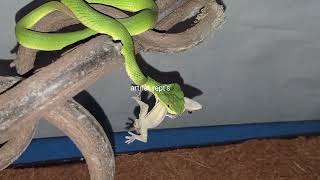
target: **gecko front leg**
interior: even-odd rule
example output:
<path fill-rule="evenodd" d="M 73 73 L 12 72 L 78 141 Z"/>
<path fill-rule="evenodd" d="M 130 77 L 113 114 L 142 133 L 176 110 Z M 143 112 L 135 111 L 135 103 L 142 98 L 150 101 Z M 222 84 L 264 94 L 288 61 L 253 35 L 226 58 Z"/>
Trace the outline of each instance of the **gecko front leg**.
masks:
<path fill-rule="evenodd" d="M 137 140 L 147 143 L 148 133 L 148 129 L 153 128 L 157 126 L 164 120 L 165 116 L 167 113 L 166 109 L 160 102 L 156 102 L 156 104 L 149 113 L 148 110 L 149 106 L 143 102 L 137 97 L 133 97 L 139 105 L 140 107 L 139 119 L 136 119 L 133 125 L 136 132 L 140 135 L 129 132 L 129 136 L 124 137 L 126 138 L 126 139 L 125 143 L 129 144 Z"/>
<path fill-rule="evenodd" d="M 135 141 L 136 140 L 138 140 L 145 143 L 147 142 L 148 130 L 143 129 L 142 131 L 140 128 L 140 135 L 135 134 L 129 131 L 128 134 L 129 132 L 130 136 L 125 136 L 126 140 L 125 143 L 128 144 L 129 144 Z"/>
<path fill-rule="evenodd" d="M 137 140 L 147 143 L 148 133 L 148 129 L 154 128 L 158 126 L 164 119 L 167 115 L 171 118 L 175 118 L 177 116 L 176 115 L 168 113 L 166 107 L 158 101 L 156 101 L 156 103 L 154 107 L 148 113 L 148 110 L 149 106 L 143 102 L 141 101 L 139 97 L 133 97 L 139 105 L 140 107 L 139 119 L 136 119 L 134 123 L 134 127 L 136 131 L 139 135 L 133 133 L 129 131 L 129 136 L 124 137 L 126 138 L 126 139 L 125 143 L 129 144 Z M 202 108 L 202 106 L 198 103 L 197 102 L 185 97 L 185 110 L 189 111 L 193 111 L 198 110 Z"/>

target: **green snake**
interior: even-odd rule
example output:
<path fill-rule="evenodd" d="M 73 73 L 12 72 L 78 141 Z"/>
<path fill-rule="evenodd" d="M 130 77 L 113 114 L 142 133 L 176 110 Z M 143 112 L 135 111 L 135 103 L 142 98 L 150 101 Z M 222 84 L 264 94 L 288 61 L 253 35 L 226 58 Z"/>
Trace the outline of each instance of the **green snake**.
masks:
<path fill-rule="evenodd" d="M 181 114 L 185 110 L 184 103 L 184 94 L 179 85 L 175 83 L 171 84 L 163 84 L 158 82 L 150 77 L 143 74 L 138 65 L 135 58 L 135 51 L 132 36 L 142 33 L 154 27 L 157 20 L 158 12 L 158 8 L 156 4 L 153 0 L 61 0 L 61 2 L 55 1 L 48 2 L 35 9 L 18 21 L 15 28 L 17 41 L 23 46 L 27 48 L 47 51 L 60 50 L 67 46 L 79 41 L 85 39 L 98 33 L 110 35 L 114 41 L 120 41 L 122 45 L 121 53 L 124 58 L 125 69 L 130 79 L 136 84 L 148 89 L 151 93 L 155 95 L 156 99 L 166 107 L 169 113 L 174 114 Z M 82 23 L 86 28 L 74 32 L 52 33 L 34 31 L 30 29 L 42 18 L 50 13 L 57 11 L 66 12 L 65 9 L 72 12 L 68 14 Z M 118 19 L 114 19 L 94 9 L 89 5 L 93 3 L 107 5 L 126 11 L 135 13 L 134 15 L 126 18 Z"/>

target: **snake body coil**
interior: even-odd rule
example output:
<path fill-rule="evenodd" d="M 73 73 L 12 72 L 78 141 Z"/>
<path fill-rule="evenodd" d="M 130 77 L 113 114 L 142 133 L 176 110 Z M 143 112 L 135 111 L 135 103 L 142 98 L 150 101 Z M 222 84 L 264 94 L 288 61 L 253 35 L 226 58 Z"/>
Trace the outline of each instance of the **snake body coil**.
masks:
<path fill-rule="evenodd" d="M 181 114 L 184 110 L 184 95 L 178 84 L 167 84 L 169 91 L 157 91 L 158 87 L 163 85 L 142 73 L 135 59 L 134 45 L 131 37 L 153 28 L 157 20 L 158 8 L 153 0 L 66 0 L 61 0 L 61 2 L 54 1 L 46 3 L 32 11 L 18 22 L 16 26 L 16 36 L 19 43 L 23 46 L 28 48 L 48 51 L 59 50 L 67 46 L 76 42 L 87 38 L 98 33 L 110 35 L 116 41 L 121 41 L 122 45 L 121 53 L 124 58 L 126 71 L 130 79 L 136 84 L 146 87 L 150 92 L 154 94 L 157 99 L 166 106 L 169 113 L 176 114 Z M 73 13 L 66 13 L 78 20 L 88 28 L 72 32 L 57 33 L 37 32 L 30 29 L 43 17 L 54 11 L 69 12 Z M 88 4 L 97 3 L 115 7 L 122 10 L 137 13 L 131 17 L 120 19 L 115 19 L 99 12 L 94 9 Z"/>

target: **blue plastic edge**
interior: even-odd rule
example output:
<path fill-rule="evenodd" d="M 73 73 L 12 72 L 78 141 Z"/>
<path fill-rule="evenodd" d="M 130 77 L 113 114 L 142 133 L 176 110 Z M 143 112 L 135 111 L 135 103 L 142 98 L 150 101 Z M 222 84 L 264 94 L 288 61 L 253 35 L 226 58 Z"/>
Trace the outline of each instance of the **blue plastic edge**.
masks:
<path fill-rule="evenodd" d="M 310 120 L 306 121 L 297 121 L 249 124 L 227 125 L 201 127 L 179 128 L 152 130 L 149 131 L 148 143 L 135 142 L 129 145 L 125 144 L 124 142 L 127 132 L 117 132 L 113 134 L 113 138 L 114 142 L 113 146 L 115 153 L 125 153 L 141 151 L 146 151 L 164 149 L 169 149 L 185 147 L 199 146 L 217 144 L 222 144 L 236 142 L 251 139 L 255 139 L 281 137 L 291 137 L 301 135 L 313 135 L 320 134 L 320 120 Z M 14 165 L 53 161 L 58 161 L 78 158 L 82 157 L 81 153 L 70 139 L 64 136 L 65 137 L 55 137 L 34 139 L 26 150 L 19 159 L 14 162 Z"/>

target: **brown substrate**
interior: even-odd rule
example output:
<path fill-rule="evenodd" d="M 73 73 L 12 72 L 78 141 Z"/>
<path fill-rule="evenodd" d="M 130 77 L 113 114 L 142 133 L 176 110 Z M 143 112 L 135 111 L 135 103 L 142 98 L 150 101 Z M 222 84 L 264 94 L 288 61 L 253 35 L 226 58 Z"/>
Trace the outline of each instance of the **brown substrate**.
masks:
<path fill-rule="evenodd" d="M 236 144 L 187 149 L 181 149 L 169 151 L 157 152 L 140 153 L 129 155 L 121 155 L 116 157 L 116 180 L 134 179 L 177 179 L 192 180 L 190 179 L 231 180 L 320 180 L 320 137 L 299 138 L 291 139 L 265 140 L 254 140 Z M 88 172 L 85 163 L 73 163 L 57 166 L 52 166 L 32 168 L 24 168 L 8 169 L 0 172 L 0 180 L 24 180 L 28 179 L 35 180 L 85 180 L 89 179 Z"/>

